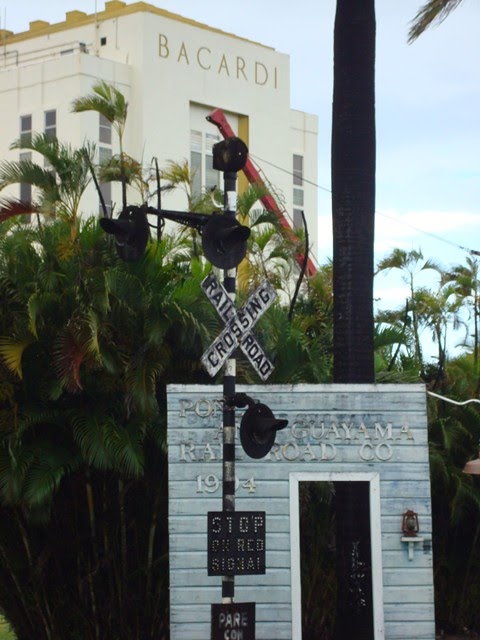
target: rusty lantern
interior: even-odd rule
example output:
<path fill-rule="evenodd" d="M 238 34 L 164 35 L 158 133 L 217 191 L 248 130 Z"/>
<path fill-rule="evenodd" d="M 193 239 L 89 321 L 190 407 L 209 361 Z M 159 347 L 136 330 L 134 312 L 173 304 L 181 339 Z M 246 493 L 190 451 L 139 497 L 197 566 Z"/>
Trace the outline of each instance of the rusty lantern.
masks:
<path fill-rule="evenodd" d="M 402 531 L 405 536 L 414 537 L 418 534 L 419 530 L 418 514 L 412 510 L 408 510 L 403 514 L 402 523 Z"/>

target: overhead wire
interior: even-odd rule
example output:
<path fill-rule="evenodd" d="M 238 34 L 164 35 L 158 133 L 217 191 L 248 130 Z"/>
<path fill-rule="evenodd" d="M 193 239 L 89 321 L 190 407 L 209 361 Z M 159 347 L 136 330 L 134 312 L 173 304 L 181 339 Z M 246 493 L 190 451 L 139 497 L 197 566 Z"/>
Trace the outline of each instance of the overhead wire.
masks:
<path fill-rule="evenodd" d="M 389 219 L 397 223 L 411 228 L 418 232 L 455 247 L 472 255 L 480 256 L 480 250 L 475 250 L 459 244 L 445 238 L 439 235 L 416 226 L 412 224 L 389 215 L 376 209 L 375 213 L 381 216 Z M 294 177 L 295 173 L 250 153 L 251 157 L 274 168 Z M 332 190 L 304 177 L 303 176 L 302 181 L 330 194 L 332 193 Z"/>
<path fill-rule="evenodd" d="M 474 398 L 463 401 L 456 401 L 452 399 L 442 396 L 431 391 L 427 391 L 427 395 L 431 396 L 444 401 L 458 406 L 462 406 L 466 405 L 470 403 L 479 403 L 480 405 L 480 399 L 478 399 Z"/>

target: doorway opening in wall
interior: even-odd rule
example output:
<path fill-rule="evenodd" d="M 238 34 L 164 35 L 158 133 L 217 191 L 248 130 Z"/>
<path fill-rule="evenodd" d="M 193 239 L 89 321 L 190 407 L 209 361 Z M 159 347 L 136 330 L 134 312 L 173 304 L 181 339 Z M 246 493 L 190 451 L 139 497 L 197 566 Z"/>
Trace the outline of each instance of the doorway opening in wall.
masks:
<path fill-rule="evenodd" d="M 345 637 L 346 630 L 342 626 L 340 616 L 350 616 L 342 608 L 343 602 L 341 597 L 337 599 L 338 594 L 347 589 L 348 608 L 356 608 L 357 621 L 366 618 L 362 625 L 369 640 L 384 639 L 379 484 L 378 474 L 346 473 L 291 473 L 290 478 L 292 596 L 292 637 L 304 640 L 334 640 Z M 351 522 L 352 501 L 348 497 L 353 494 L 362 505 L 361 512 L 355 515 L 364 520 L 361 529 L 361 535 L 349 538 L 350 531 L 345 531 L 345 522 Z M 338 553 L 345 545 L 345 535 L 348 541 L 348 554 Z M 347 637 L 360 637 L 349 633 Z"/>
<path fill-rule="evenodd" d="M 332 640 L 334 631 L 337 589 L 336 554 L 336 506 L 334 482 L 299 482 L 299 499 L 301 602 L 302 640 Z"/>

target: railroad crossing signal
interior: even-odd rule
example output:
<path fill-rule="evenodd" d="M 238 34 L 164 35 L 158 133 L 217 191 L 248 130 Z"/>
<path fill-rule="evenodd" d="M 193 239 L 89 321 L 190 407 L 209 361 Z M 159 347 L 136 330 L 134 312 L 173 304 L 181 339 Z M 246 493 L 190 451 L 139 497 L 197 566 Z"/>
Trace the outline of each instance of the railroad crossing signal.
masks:
<path fill-rule="evenodd" d="M 267 357 L 251 330 L 258 320 L 274 301 L 277 295 L 270 283 L 266 281 L 255 290 L 241 309 L 237 309 L 223 286 L 213 274 L 209 274 L 200 285 L 226 325 L 224 329 L 202 356 L 201 360 L 204 367 L 212 377 L 218 372 L 224 363 L 237 347 L 240 347 L 262 380 L 266 380 L 273 370 L 273 365 Z"/>
<path fill-rule="evenodd" d="M 105 232 L 114 236 L 116 249 L 119 256 L 124 262 L 135 262 L 140 259 L 144 252 L 149 238 L 149 229 L 146 212 L 140 208 L 131 206 L 124 209 L 116 220 L 108 218 L 101 218 L 100 225 Z"/>

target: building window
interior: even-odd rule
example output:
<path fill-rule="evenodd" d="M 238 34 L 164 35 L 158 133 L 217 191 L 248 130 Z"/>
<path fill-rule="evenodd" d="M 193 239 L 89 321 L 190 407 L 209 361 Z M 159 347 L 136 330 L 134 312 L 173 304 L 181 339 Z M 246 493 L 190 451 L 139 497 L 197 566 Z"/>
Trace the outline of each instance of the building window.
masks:
<path fill-rule="evenodd" d="M 20 183 L 20 201 L 25 204 L 32 204 L 32 185 L 25 183 Z M 20 162 L 32 162 L 32 152 L 22 152 L 19 156 Z M 21 217 L 22 222 L 28 223 L 31 219 L 31 214 L 26 214 Z"/>
<path fill-rule="evenodd" d="M 112 141 L 112 124 L 103 114 L 99 114 L 99 139 L 100 143 L 107 144 L 111 145 Z"/>
<path fill-rule="evenodd" d="M 99 151 L 99 165 L 106 165 L 112 160 L 112 147 L 103 145 L 111 145 L 112 139 L 112 127 L 111 123 L 106 117 L 99 113 L 99 142 L 102 144 L 98 147 Z M 111 216 L 112 212 L 112 182 L 102 182 L 99 186 L 105 204 L 107 216 Z M 102 217 L 104 212 L 100 198 L 99 199 L 99 212 Z"/>
<path fill-rule="evenodd" d="M 20 137 L 22 144 L 30 144 L 32 137 L 32 115 L 25 115 L 20 117 Z"/>
<path fill-rule="evenodd" d="M 102 196 L 105 203 L 106 211 L 108 216 L 111 216 L 112 210 L 112 182 L 104 182 L 99 185 Z M 99 146 L 99 164 L 104 165 L 108 164 L 112 157 L 112 152 L 111 148 Z M 99 212 L 102 217 L 104 213 L 101 202 L 99 198 Z"/>
<path fill-rule="evenodd" d="M 301 229 L 304 227 L 302 214 L 303 210 L 294 208 L 293 211 L 293 224 L 295 229 Z"/>
<path fill-rule="evenodd" d="M 57 134 L 56 125 L 56 110 L 49 110 L 45 112 L 45 127 L 44 131 L 47 138 L 52 139 L 56 138 Z"/>
<path fill-rule="evenodd" d="M 107 43 L 107 38 L 105 37 L 101 37 L 100 40 L 100 44 L 101 46 L 105 46 Z"/>
<path fill-rule="evenodd" d="M 293 220 L 294 228 L 303 228 L 303 224 L 302 213 L 304 205 L 303 174 L 303 156 L 294 154 L 293 157 L 293 203 L 294 207 L 293 212 Z"/>
<path fill-rule="evenodd" d="M 303 186 L 303 156 L 293 154 L 293 184 L 297 186 Z"/>
<path fill-rule="evenodd" d="M 201 195 L 202 191 L 221 186 L 220 177 L 220 172 L 213 168 L 213 146 L 220 140 L 220 136 L 195 130 L 191 130 L 190 157 L 190 166 L 192 178 L 192 195 L 197 197 Z"/>
<path fill-rule="evenodd" d="M 190 167 L 192 195 L 197 195 L 201 194 L 202 182 L 202 132 L 194 130 L 191 130 L 191 139 L 190 146 L 191 150 L 190 155 Z"/>
<path fill-rule="evenodd" d="M 304 203 L 304 193 L 303 189 L 294 188 L 293 191 L 293 202 L 294 206 L 301 207 L 303 207 Z"/>
<path fill-rule="evenodd" d="M 209 190 L 215 187 L 220 187 L 220 172 L 214 169 L 213 168 L 213 146 L 220 140 L 220 136 L 208 133 L 205 133 L 205 182 L 204 187 Z"/>

